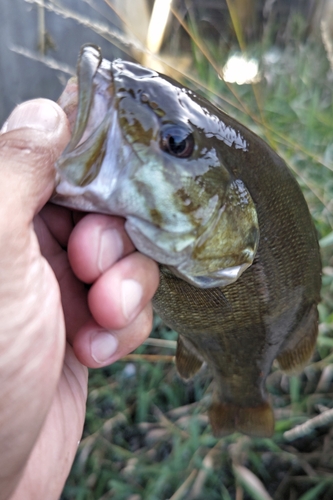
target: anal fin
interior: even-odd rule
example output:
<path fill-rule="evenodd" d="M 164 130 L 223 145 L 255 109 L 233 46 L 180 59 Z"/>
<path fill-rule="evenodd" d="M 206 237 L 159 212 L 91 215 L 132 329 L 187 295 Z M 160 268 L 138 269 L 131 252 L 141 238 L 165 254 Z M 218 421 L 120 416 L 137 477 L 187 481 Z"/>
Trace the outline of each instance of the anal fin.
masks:
<path fill-rule="evenodd" d="M 298 327 L 281 351 L 277 358 L 278 363 L 283 371 L 291 373 L 301 370 L 311 357 L 315 348 L 318 331 L 318 313 L 316 305 L 313 305 L 308 314 L 303 317 Z"/>
<path fill-rule="evenodd" d="M 213 432 L 216 437 L 220 437 L 225 436 L 234 432 L 241 432 L 250 436 L 261 437 L 271 437 L 274 432 L 274 426 L 275 424 L 273 411 L 268 402 L 264 401 L 259 405 L 254 407 L 244 407 L 215 401 L 209 409 L 209 417 Z"/>
<path fill-rule="evenodd" d="M 177 344 L 176 355 L 176 366 L 179 374 L 183 379 L 187 380 L 193 377 L 200 369 L 204 361 L 200 359 L 194 349 L 185 338 L 179 335 Z"/>

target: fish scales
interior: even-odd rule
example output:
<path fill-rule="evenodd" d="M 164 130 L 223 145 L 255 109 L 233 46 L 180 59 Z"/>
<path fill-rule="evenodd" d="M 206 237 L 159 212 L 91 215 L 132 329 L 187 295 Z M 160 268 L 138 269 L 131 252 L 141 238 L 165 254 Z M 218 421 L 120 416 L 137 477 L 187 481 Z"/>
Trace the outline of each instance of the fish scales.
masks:
<path fill-rule="evenodd" d="M 104 199 L 97 180 L 114 167 L 107 163 L 109 142 L 115 148 L 106 127 L 98 136 L 107 143 L 97 168 L 95 158 L 93 172 L 80 173 L 81 163 L 88 164 L 89 148 L 79 144 L 95 105 L 94 101 L 86 111 L 79 98 L 79 118 L 74 126 L 74 139 L 57 164 L 59 176 L 54 201 L 70 207 L 127 216 L 127 229 L 137 248 L 160 263 L 160 284 L 153 300 L 154 308 L 169 326 L 179 333 L 176 360 L 177 369 L 184 380 L 193 377 L 205 361 L 210 368 L 214 379 L 213 401 L 209 413 L 214 434 L 223 435 L 236 431 L 259 436 L 271 436 L 274 429 L 274 419 L 264 383 L 276 357 L 284 370 L 291 371 L 303 366 L 311 356 L 316 341 L 321 280 L 321 264 L 316 232 L 300 188 L 284 162 L 262 139 L 206 100 L 167 77 L 125 61 L 103 62 L 96 46 L 82 49 L 78 67 L 81 101 L 87 98 L 94 83 L 102 95 L 112 84 L 114 97 L 107 97 L 108 102 L 115 102 L 105 113 L 112 116 L 112 127 L 118 127 L 117 137 L 123 139 L 123 149 L 112 153 L 121 164 L 122 154 L 131 166 L 131 171 L 120 170 L 115 183 L 121 185 Z M 149 205 L 146 211 L 135 202 L 139 198 Z M 82 75 L 82 69 L 88 60 L 89 75 Z M 127 176 L 134 180 L 129 184 L 117 178 Z M 95 68 L 92 72 L 89 58 L 93 57 Z M 140 221 L 133 213 L 140 209 Z M 140 185 L 139 195 L 132 187 Z M 155 183 L 163 181 L 163 190 Z"/>

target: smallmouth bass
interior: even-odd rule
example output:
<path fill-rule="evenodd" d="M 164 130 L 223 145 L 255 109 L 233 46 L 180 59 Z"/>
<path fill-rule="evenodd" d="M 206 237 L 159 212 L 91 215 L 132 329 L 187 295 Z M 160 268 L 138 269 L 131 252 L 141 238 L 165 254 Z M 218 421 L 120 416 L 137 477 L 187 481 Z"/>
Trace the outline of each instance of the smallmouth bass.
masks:
<path fill-rule="evenodd" d="M 265 382 L 275 357 L 283 370 L 291 371 L 305 364 L 311 355 L 316 341 L 321 280 L 321 262 L 315 229 L 299 186 L 283 161 L 266 143 L 245 127 L 206 100 L 169 78 L 136 64 L 118 60 L 110 62 L 102 58 L 98 47 L 87 45 L 82 48 L 78 63 L 77 80 L 69 82 L 59 102 L 73 124 L 71 141 L 57 163 L 57 186 L 52 201 L 73 208 L 122 216 L 126 218 L 125 228 L 137 249 L 160 263 L 160 285 L 153 299 L 154 308 L 166 323 L 179 333 L 176 355 L 176 365 L 181 378 L 190 379 L 206 361 L 212 372 L 215 386 L 209 415 L 214 434 L 223 435 L 236 431 L 258 436 L 271 436 L 274 430 L 274 416 L 267 397 Z"/>

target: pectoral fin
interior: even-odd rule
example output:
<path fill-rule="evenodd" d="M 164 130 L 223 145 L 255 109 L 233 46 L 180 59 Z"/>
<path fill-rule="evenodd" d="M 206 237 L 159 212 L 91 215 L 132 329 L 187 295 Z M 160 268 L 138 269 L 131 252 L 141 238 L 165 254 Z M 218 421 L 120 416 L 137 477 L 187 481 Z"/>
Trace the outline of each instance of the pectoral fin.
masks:
<path fill-rule="evenodd" d="M 187 380 L 193 377 L 200 369 L 204 361 L 200 359 L 194 349 L 186 339 L 179 334 L 177 345 L 176 356 L 176 366 L 179 374 L 183 379 Z"/>
<path fill-rule="evenodd" d="M 315 348 L 318 331 L 318 311 L 316 305 L 313 305 L 308 314 L 305 314 L 297 329 L 289 340 L 288 340 L 277 358 L 277 360 L 282 370 L 290 373 L 301 370 L 311 357 Z"/>
<path fill-rule="evenodd" d="M 219 402 L 214 402 L 209 410 L 209 417 L 213 432 L 216 437 L 222 437 L 237 431 L 251 436 L 262 437 L 271 437 L 274 432 L 274 415 L 271 407 L 268 402 L 264 401 L 256 407 L 245 407 Z"/>

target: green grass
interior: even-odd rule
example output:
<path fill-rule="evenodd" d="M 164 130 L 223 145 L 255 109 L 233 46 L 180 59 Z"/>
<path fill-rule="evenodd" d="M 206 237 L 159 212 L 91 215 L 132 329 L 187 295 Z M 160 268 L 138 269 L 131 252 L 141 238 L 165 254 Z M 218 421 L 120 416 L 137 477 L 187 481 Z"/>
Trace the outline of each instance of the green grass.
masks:
<path fill-rule="evenodd" d="M 333 499 L 333 432 L 329 425 L 319 427 L 310 434 L 297 439 L 286 440 L 284 432 L 319 414 L 323 407 L 333 408 L 333 315 L 332 311 L 333 277 L 332 247 L 333 243 L 333 126 L 332 75 L 323 45 L 309 41 L 306 45 L 289 47 L 281 51 L 277 63 L 268 65 L 259 46 L 252 49 L 261 59 L 261 68 L 266 77 L 255 86 L 229 87 L 216 77 L 216 73 L 195 48 L 196 65 L 193 73 L 196 79 L 205 79 L 211 89 L 210 97 L 266 139 L 288 163 L 303 189 L 321 239 L 324 270 L 318 346 L 313 360 L 301 374 L 289 378 L 274 367 L 267 383 L 276 415 L 276 433 L 272 439 L 253 439 L 237 434 L 218 440 L 213 437 L 208 423 L 206 394 L 210 391 L 210 375 L 205 372 L 188 384 L 181 382 L 168 356 L 175 354 L 173 349 L 142 346 L 135 353 L 160 355 L 159 362 L 121 360 L 106 369 L 91 371 L 86 424 L 76 460 L 62 496 L 63 500 L 102 500 L 106 499 L 129 500 L 205 500 L 256 499 L 292 500 Z M 176 340 L 176 333 L 166 329 L 156 317 L 152 336 L 168 340 Z M 227 98 L 233 104 L 226 104 L 221 97 Z"/>

